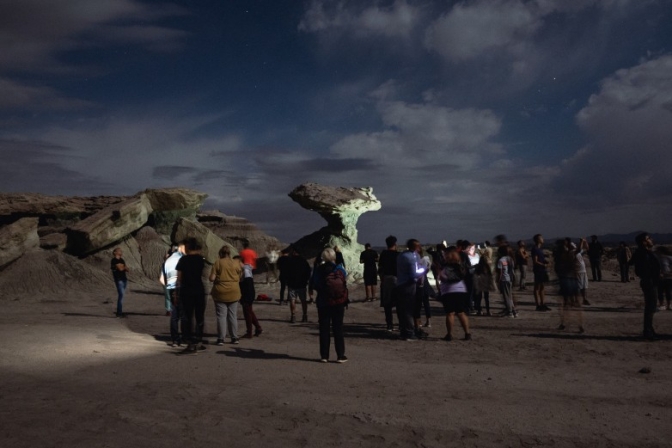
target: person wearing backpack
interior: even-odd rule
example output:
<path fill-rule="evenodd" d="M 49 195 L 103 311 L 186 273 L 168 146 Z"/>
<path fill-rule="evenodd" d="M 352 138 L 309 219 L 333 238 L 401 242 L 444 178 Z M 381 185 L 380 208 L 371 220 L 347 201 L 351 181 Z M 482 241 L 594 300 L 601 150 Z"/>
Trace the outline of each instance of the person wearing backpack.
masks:
<path fill-rule="evenodd" d="M 312 284 L 317 292 L 316 303 L 318 311 L 320 351 L 320 361 L 326 364 L 329 360 L 330 342 L 330 331 L 333 331 L 334 341 L 338 364 L 346 362 L 343 328 L 344 311 L 348 303 L 348 294 L 345 269 L 340 265 L 336 265 L 336 253 L 332 248 L 326 248 L 321 255 L 323 262 L 314 269 Z"/>

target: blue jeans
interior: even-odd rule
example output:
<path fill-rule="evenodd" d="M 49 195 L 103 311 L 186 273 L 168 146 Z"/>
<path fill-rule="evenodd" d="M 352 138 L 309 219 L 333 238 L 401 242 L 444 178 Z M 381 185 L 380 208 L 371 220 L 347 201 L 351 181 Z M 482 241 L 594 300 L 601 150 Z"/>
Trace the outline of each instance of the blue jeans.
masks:
<path fill-rule="evenodd" d="M 164 304 L 166 312 L 171 312 L 172 305 L 171 300 L 171 294 L 170 292 L 171 290 L 164 287 Z"/>
<path fill-rule="evenodd" d="M 117 304 L 117 312 L 116 310 L 117 315 L 121 315 L 122 313 L 124 294 L 127 284 L 127 280 L 116 280 L 115 283 L 117 290 L 118 295 Z"/>

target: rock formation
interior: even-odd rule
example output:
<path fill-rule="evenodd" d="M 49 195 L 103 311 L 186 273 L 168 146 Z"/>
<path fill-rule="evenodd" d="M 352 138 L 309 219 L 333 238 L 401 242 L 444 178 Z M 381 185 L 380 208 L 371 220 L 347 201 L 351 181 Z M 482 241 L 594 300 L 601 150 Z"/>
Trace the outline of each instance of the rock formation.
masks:
<path fill-rule="evenodd" d="M 11 224 L 0 229 L 0 267 L 12 262 L 21 257 L 24 253 L 33 249 L 39 248 L 40 240 L 37 232 L 38 222 L 38 218 L 23 218 Z"/>
<path fill-rule="evenodd" d="M 148 189 L 143 192 L 149 200 L 152 210 L 149 221 L 151 226 L 160 234 L 170 234 L 177 219 L 182 217 L 194 219 L 198 211 L 207 197 L 207 194 L 193 190 L 181 188 L 166 188 L 164 189 Z"/>
<path fill-rule="evenodd" d="M 184 218 L 178 218 L 175 224 L 172 236 L 172 241 L 181 241 L 188 237 L 195 237 L 202 246 L 202 250 L 203 256 L 209 264 L 213 264 L 219 258 L 218 253 L 221 247 L 225 245 L 229 246 L 231 250 L 231 257 L 238 254 L 237 249 L 232 245 L 216 235 L 201 223 Z"/>
<path fill-rule="evenodd" d="M 260 258 L 263 258 L 270 245 L 279 249 L 286 246 L 276 238 L 263 233 L 258 227 L 245 218 L 234 216 L 229 216 L 215 210 L 211 211 L 204 211 L 196 215 L 198 222 L 202 224 L 218 236 L 238 249 L 242 250 L 242 240 L 248 240 L 252 249 L 256 251 Z"/>
<path fill-rule="evenodd" d="M 81 221 L 67 230 L 68 238 L 67 251 L 76 255 L 84 255 L 103 248 L 121 239 L 142 227 L 147 221 L 152 209 L 148 197 L 144 193 L 110 206 Z"/>
<path fill-rule="evenodd" d="M 381 204 L 373 194 L 371 188 L 351 188 L 323 186 L 315 183 L 308 183 L 296 187 L 289 195 L 293 200 L 306 209 L 318 212 L 327 222 L 327 226 L 310 235 L 304 237 L 293 244 L 308 257 L 316 255 L 325 247 L 339 246 L 343 254 L 347 270 L 356 279 L 361 278 L 363 268 L 359 261 L 360 252 L 365 248 L 357 242 L 358 233 L 356 225 L 360 215 L 368 211 L 373 211 L 381 209 Z"/>

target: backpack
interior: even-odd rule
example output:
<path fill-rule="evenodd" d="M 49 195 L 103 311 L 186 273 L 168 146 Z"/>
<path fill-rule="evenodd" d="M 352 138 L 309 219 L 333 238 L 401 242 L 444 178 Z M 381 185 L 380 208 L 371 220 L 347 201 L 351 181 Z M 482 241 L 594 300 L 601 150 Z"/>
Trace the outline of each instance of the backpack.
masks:
<path fill-rule="evenodd" d="M 460 264 L 449 264 L 444 266 L 443 271 L 442 277 L 446 283 L 456 283 L 464 279 L 466 275 L 466 270 L 461 262 Z"/>
<path fill-rule="evenodd" d="M 324 277 L 323 292 L 329 306 L 333 306 L 337 305 L 346 304 L 349 302 L 348 297 L 348 291 L 345 277 L 342 270 L 334 268 L 333 270 L 327 273 Z"/>

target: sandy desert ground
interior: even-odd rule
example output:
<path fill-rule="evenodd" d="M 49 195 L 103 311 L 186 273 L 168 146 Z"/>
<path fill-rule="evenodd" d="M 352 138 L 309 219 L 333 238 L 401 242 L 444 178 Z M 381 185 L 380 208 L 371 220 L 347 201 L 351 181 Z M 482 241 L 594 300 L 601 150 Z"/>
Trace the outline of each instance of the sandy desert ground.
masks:
<path fill-rule="evenodd" d="M 168 347 L 168 323 L 160 290 L 132 285 L 126 300 L 127 319 L 113 318 L 115 286 L 91 294 L 63 292 L 26 298 L 2 297 L 0 361 L 0 447 L 105 447 L 230 446 L 477 447 L 653 447 L 672 446 L 672 336 L 672 311 L 657 312 L 654 322 L 662 340 L 648 343 L 640 339 L 643 300 L 636 282 L 621 284 L 611 271 L 601 283 L 590 283 L 591 306 L 584 309 L 586 333 L 580 336 L 574 326 L 558 332 L 557 295 L 548 295 L 553 312 L 535 312 L 531 290 L 517 294 L 521 318 L 471 317 L 473 341 L 442 342 L 445 331 L 440 303 L 433 302 L 434 315 L 428 341 L 402 342 L 385 331 L 383 314 L 377 303 L 363 303 L 361 287 L 352 289 L 353 302 L 346 314 L 346 347 L 349 363 L 318 363 L 317 312 L 311 307 L 309 324 L 288 324 L 289 308 L 266 302 L 255 305 L 265 331 L 262 336 L 236 345 L 210 346 L 196 356 L 178 356 L 179 349 Z M 214 308 L 210 302 L 206 311 L 206 331 L 211 342 L 215 340 Z M 277 285 L 257 284 L 257 291 L 277 298 Z M 494 311 L 501 309 L 499 297 L 495 294 Z M 240 312 L 240 335 L 244 323 Z"/>

